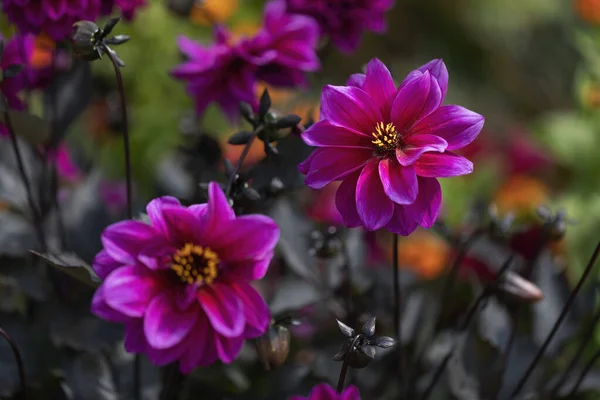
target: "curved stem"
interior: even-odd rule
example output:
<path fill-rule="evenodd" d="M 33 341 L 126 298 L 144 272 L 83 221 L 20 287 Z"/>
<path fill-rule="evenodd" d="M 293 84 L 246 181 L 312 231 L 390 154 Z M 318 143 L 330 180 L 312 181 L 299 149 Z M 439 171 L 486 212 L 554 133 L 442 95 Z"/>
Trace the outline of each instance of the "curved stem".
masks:
<path fill-rule="evenodd" d="M 232 187 L 236 179 L 238 174 L 242 167 L 244 161 L 248 154 L 253 143 L 257 136 L 264 128 L 261 126 L 254 130 L 253 134 L 248 141 L 245 146 L 238 160 L 237 164 L 228 181 L 227 187 L 225 193 L 228 197 L 231 193 Z"/>
<path fill-rule="evenodd" d="M 590 360 L 580 375 L 577 381 L 573 387 L 570 393 L 566 398 L 573 398 L 573 397 L 577 392 L 585 377 L 600 357 L 600 351 L 599 349 Z"/>
<path fill-rule="evenodd" d="M 0 334 L 9 344 L 13 352 L 15 359 L 17 363 L 18 371 L 20 381 L 21 399 L 26 400 L 27 395 L 26 394 L 26 383 L 24 367 L 23 361 L 18 347 L 12 338 L 0 327 Z"/>
<path fill-rule="evenodd" d="M 132 184 L 131 171 L 130 148 L 128 118 L 123 81 L 119 64 L 113 51 L 104 45 L 103 49 L 104 53 L 108 56 L 114 68 L 116 78 L 120 97 L 121 109 L 121 115 L 123 130 L 123 138 L 125 162 L 126 183 L 128 215 L 129 219 L 133 219 L 132 206 Z"/>
<path fill-rule="evenodd" d="M 8 103 L 5 97 L 1 96 L 3 101 L 4 111 L 4 117 L 17 163 L 17 166 L 24 186 L 26 191 L 28 204 L 31 210 L 33 221 L 35 228 L 37 237 L 41 247 L 45 251 L 46 247 L 46 243 L 40 215 L 33 196 L 29 179 L 26 172 L 22 156 L 20 151 L 16 134 L 10 116 Z"/>
<path fill-rule="evenodd" d="M 512 393 L 510 398 L 515 398 L 524 387 L 527 381 L 531 375 L 537 364 L 541 359 L 547 348 L 560 327 L 567 314 L 593 267 L 600 252 L 600 243 L 598 243 L 592 256 L 582 275 L 573 291 L 572 291 L 563 308 L 558 318 L 543 344 L 539 350 L 525 373 Z"/>
<path fill-rule="evenodd" d="M 344 358 L 338 381 L 337 388 L 337 392 L 341 394 L 344 389 L 344 385 L 348 368 L 348 364 L 349 356 L 355 349 L 357 343 L 361 336 L 359 333 L 354 339 L 349 349 Z"/>

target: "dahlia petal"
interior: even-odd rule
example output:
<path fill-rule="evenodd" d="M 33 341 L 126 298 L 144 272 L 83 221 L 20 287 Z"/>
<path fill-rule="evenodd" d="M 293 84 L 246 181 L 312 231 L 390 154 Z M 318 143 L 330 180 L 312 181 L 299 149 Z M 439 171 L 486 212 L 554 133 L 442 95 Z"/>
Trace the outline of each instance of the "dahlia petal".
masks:
<path fill-rule="evenodd" d="M 385 194 L 395 203 L 400 204 L 410 204 L 415 201 L 418 192 L 417 177 L 413 167 L 404 167 L 398 164 L 396 160 L 387 158 L 380 161 L 378 169 Z"/>
<path fill-rule="evenodd" d="M 147 346 L 145 353 L 151 361 L 155 366 L 164 366 L 169 364 L 179 359 L 184 352 L 185 354 L 185 349 L 179 344 L 171 348 L 165 349 L 155 349 L 150 346 Z"/>
<path fill-rule="evenodd" d="M 177 39 L 177 44 L 181 52 L 189 58 L 200 61 L 209 62 L 212 60 L 211 55 L 215 53 L 209 51 L 206 47 L 195 41 L 184 36 L 180 35 Z"/>
<path fill-rule="evenodd" d="M 362 222 L 357 210 L 356 199 L 357 183 L 360 175 L 359 171 L 345 178 L 340 185 L 336 193 L 336 206 L 343 220 L 345 226 L 350 227 L 357 227 L 362 225 Z"/>
<path fill-rule="evenodd" d="M 396 150 L 396 158 L 401 165 L 406 166 L 413 165 L 419 158 L 423 154 L 427 152 L 445 152 L 448 143 L 441 137 L 433 135 L 412 135 L 406 137 L 403 147 Z"/>
<path fill-rule="evenodd" d="M 216 346 L 219 359 L 224 363 L 228 364 L 235 360 L 239 354 L 241 350 L 243 344 L 244 338 L 241 336 L 231 338 L 229 337 L 225 337 L 215 332 Z"/>
<path fill-rule="evenodd" d="M 177 249 L 174 247 L 164 238 L 157 236 L 148 241 L 146 245 L 142 248 L 137 257 L 138 261 L 151 270 L 157 271 L 158 270 L 171 268 L 170 267 L 172 260 L 172 256 L 176 253 Z"/>
<path fill-rule="evenodd" d="M 410 205 L 406 206 L 407 210 L 406 210 L 418 224 L 426 228 L 431 228 L 435 222 L 439 213 L 442 197 L 442 192 L 439 182 L 434 178 L 426 178 L 418 177 L 419 187 L 419 193 L 414 203 Z"/>
<path fill-rule="evenodd" d="M 372 132 L 378 122 L 383 120 L 381 112 L 376 106 L 371 96 L 361 89 L 354 87 L 326 85 L 323 90 L 321 100 L 321 119 L 327 119 L 336 124 L 349 127 L 364 133 L 368 133 Z"/>
<path fill-rule="evenodd" d="M 442 95 L 442 99 L 445 98 L 447 91 L 448 87 L 449 75 L 445 64 L 442 59 L 435 59 L 425 64 L 418 69 L 421 72 L 429 71 L 432 77 L 434 77 L 437 81 L 441 90 Z"/>
<path fill-rule="evenodd" d="M 141 353 L 146 352 L 147 348 L 147 344 L 146 339 L 144 335 L 143 324 L 143 319 L 135 319 L 125 324 L 124 345 L 126 351 L 130 353 Z"/>
<path fill-rule="evenodd" d="M 227 278 L 237 281 L 249 281 L 261 279 L 264 277 L 268 269 L 273 256 L 273 252 L 269 252 L 256 259 L 244 260 L 227 263 L 223 268 Z"/>
<path fill-rule="evenodd" d="M 358 73 L 356 74 L 352 74 L 345 84 L 348 86 L 352 86 L 360 88 L 363 88 L 365 82 L 366 76 L 365 74 Z"/>
<path fill-rule="evenodd" d="M 360 174 L 357 184 L 356 197 L 357 211 L 364 225 L 367 230 L 376 230 L 386 225 L 392 217 L 394 210 L 394 204 L 385 193 L 378 171 L 378 161 L 373 161 L 366 165 Z"/>
<path fill-rule="evenodd" d="M 204 235 L 209 235 L 212 237 L 219 237 L 225 222 L 235 219 L 235 214 L 228 201 L 221 187 L 215 182 L 209 182 L 208 199 L 208 208 L 204 213 L 202 220 L 202 230 Z"/>
<path fill-rule="evenodd" d="M 443 98 L 441 90 L 439 85 L 437 81 L 434 77 L 430 75 L 430 89 L 428 94 L 427 99 L 420 114 L 419 113 L 418 119 L 421 119 L 429 115 L 439 108 L 443 102 Z"/>
<path fill-rule="evenodd" d="M 191 330 L 198 317 L 199 311 L 197 307 L 191 307 L 184 312 L 178 309 L 169 296 L 165 293 L 161 293 L 154 298 L 150 303 L 146 311 L 144 318 L 144 332 L 149 345 L 155 349 L 167 349 L 172 347 L 181 342 Z"/>
<path fill-rule="evenodd" d="M 200 314 L 197 321 L 192 330 L 186 339 L 184 346 L 186 350 L 182 355 L 179 363 L 180 371 L 185 374 L 189 374 L 195 367 L 209 365 L 215 362 L 217 358 L 216 342 L 213 331 L 208 320 L 204 314 Z"/>
<path fill-rule="evenodd" d="M 341 400 L 360 400 L 360 394 L 358 388 L 354 386 L 349 386 L 343 393 L 340 399 Z"/>
<path fill-rule="evenodd" d="M 180 205 L 180 201 L 175 198 L 170 196 L 162 196 L 164 197 L 156 198 L 149 202 L 146 208 L 147 213 L 152 225 L 157 231 L 162 232 L 166 237 L 169 232 L 168 227 L 162 214 L 162 209 L 164 205 Z"/>
<path fill-rule="evenodd" d="M 199 302 L 215 331 L 226 337 L 237 337 L 243 333 L 245 325 L 245 320 L 243 310 L 243 304 L 233 289 L 223 284 L 215 283 L 202 288 L 198 291 L 197 296 Z"/>
<path fill-rule="evenodd" d="M 188 209 L 198 220 L 202 220 L 202 217 L 203 219 L 205 214 L 208 210 L 208 204 L 204 203 L 206 204 L 195 204 L 188 207 Z"/>
<path fill-rule="evenodd" d="M 109 274 L 102 285 L 106 302 L 110 307 L 132 318 L 139 318 L 143 317 L 149 304 L 158 292 L 159 286 L 155 278 L 148 273 L 140 266 L 126 266 L 116 270 Z"/>
<path fill-rule="evenodd" d="M 91 307 L 91 312 L 98 317 L 110 322 L 123 323 L 129 321 L 131 318 L 118 311 L 113 309 L 106 303 L 106 299 L 104 295 L 104 288 L 102 284 L 101 286 L 97 288 L 92 300 Z"/>
<path fill-rule="evenodd" d="M 218 252 L 222 260 L 226 262 L 246 260 L 260 257 L 268 253 L 272 252 L 279 239 L 279 229 L 275 222 L 270 218 L 262 215 L 246 215 L 237 218 L 229 222 L 224 229 L 222 237 L 215 243 L 207 243 Z"/>
<path fill-rule="evenodd" d="M 163 217 L 165 221 L 165 225 L 168 230 L 168 237 L 173 244 L 178 247 L 185 243 L 200 243 L 202 235 L 200 228 L 200 223 L 186 207 L 178 205 L 165 205 L 162 210 Z"/>
<path fill-rule="evenodd" d="M 474 112 L 460 106 L 454 105 L 449 105 L 441 107 L 425 118 L 416 123 L 410 132 L 412 136 L 417 136 L 425 134 L 440 136 L 448 142 L 447 150 L 455 150 L 463 147 L 471 143 L 477 136 L 483 127 L 485 121 L 484 117 Z"/>
<path fill-rule="evenodd" d="M 126 264 L 134 263 L 138 253 L 146 244 L 148 240 L 156 235 L 156 231 L 149 225 L 139 221 L 125 220 L 108 226 L 104 231 L 101 238 L 104 249 L 108 254 L 112 258 L 116 261 Z"/>
<path fill-rule="evenodd" d="M 359 132 L 347 127 L 338 126 L 327 120 L 321 120 L 308 128 L 302 135 L 304 142 L 310 146 L 321 147 L 363 148 L 372 149 L 372 136 Z"/>
<path fill-rule="evenodd" d="M 174 302 L 178 309 L 184 311 L 188 309 L 193 303 L 197 302 L 197 292 L 200 287 L 196 284 L 188 284 L 182 289 L 176 290 L 174 294 Z"/>
<path fill-rule="evenodd" d="M 105 279 L 112 271 L 124 265 L 112 259 L 108 253 L 103 249 L 96 255 L 93 261 L 92 265 L 95 272 L 101 279 Z"/>
<path fill-rule="evenodd" d="M 238 283 L 231 286 L 243 303 L 244 314 L 246 325 L 243 336 L 246 338 L 254 338 L 260 336 L 265 333 L 270 321 L 270 312 L 268 307 L 264 300 L 253 287 L 246 283 Z"/>
<path fill-rule="evenodd" d="M 399 131 L 404 132 L 408 131 L 420 117 L 428 101 L 431 87 L 431 77 L 427 71 L 406 82 L 404 86 L 400 88 L 393 102 L 391 112 L 391 120 Z"/>
<path fill-rule="evenodd" d="M 424 177 L 434 178 L 449 177 L 470 174 L 473 170 L 473 165 L 471 161 L 461 156 L 451 152 L 445 152 L 443 153 L 426 153 L 422 154 L 415 164 L 415 168 L 417 175 Z"/>
<path fill-rule="evenodd" d="M 357 170 L 361 168 L 368 162 L 372 155 L 372 150 L 368 149 L 355 148 L 319 148 L 312 153 L 316 153 L 312 159 L 310 165 L 310 169 L 304 183 L 312 189 L 320 189 L 329 183 L 336 180 L 340 180 Z"/>
<path fill-rule="evenodd" d="M 378 59 L 375 58 L 368 63 L 366 71 L 366 77 L 362 88 L 370 95 L 377 106 L 381 111 L 383 115 L 388 115 L 396 91 L 396 87 L 390 72 L 386 66 Z"/>
<path fill-rule="evenodd" d="M 394 210 L 394 214 L 389 223 L 384 227 L 390 232 L 404 236 L 410 235 L 419 225 L 416 221 L 417 217 L 413 217 L 409 208 L 406 206 L 396 204 Z"/>
<path fill-rule="evenodd" d="M 311 164 L 313 160 L 318 153 L 316 151 L 312 151 L 305 161 L 301 162 L 298 166 L 298 169 L 302 174 L 307 175 L 310 169 Z"/>
<path fill-rule="evenodd" d="M 310 398 L 313 400 L 323 400 L 334 399 L 339 397 L 335 390 L 331 386 L 327 384 L 319 384 L 312 390 Z"/>

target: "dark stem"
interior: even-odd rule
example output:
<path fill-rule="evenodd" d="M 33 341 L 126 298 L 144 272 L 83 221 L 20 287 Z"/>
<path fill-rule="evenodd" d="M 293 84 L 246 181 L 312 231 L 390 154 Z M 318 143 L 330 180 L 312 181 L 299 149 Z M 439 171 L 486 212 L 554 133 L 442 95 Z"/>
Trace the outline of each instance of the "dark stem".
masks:
<path fill-rule="evenodd" d="M 37 237 L 41 247 L 45 252 L 46 248 L 46 243 L 40 215 L 34 200 L 29 179 L 25 170 L 23 159 L 21 155 L 16 134 L 10 116 L 8 103 L 5 97 L 2 96 L 4 108 L 4 115 L 11 142 L 17 163 L 18 169 L 26 191 L 28 203 L 31 211 Z"/>
<path fill-rule="evenodd" d="M 127 108 L 125 98 L 125 93 L 123 83 L 122 75 L 118 61 L 113 51 L 106 46 L 102 47 L 104 52 L 109 58 L 114 68 L 116 78 L 120 97 L 121 109 L 121 116 L 123 128 L 123 139 L 125 158 L 126 188 L 128 215 L 129 219 L 133 219 L 132 204 L 132 182 L 131 171 L 130 148 L 129 132 Z"/>
<path fill-rule="evenodd" d="M 584 352 L 587 345 L 593 338 L 597 325 L 600 320 L 600 308 L 594 316 L 593 320 L 587 329 L 578 348 L 569 363 L 563 374 L 557 383 L 553 387 L 550 392 L 551 397 L 557 393 L 562 385 L 563 385 L 573 369 L 579 361 Z"/>
<path fill-rule="evenodd" d="M 398 246 L 398 234 L 393 234 L 393 264 L 392 262 L 393 273 L 394 317 L 394 326 L 398 348 L 398 375 L 400 378 L 401 385 L 405 380 L 403 376 L 404 358 L 403 346 L 401 334 L 402 306 L 401 301 L 402 303 L 400 288 L 400 277 L 398 261 L 398 255 L 399 251 Z"/>
<path fill-rule="evenodd" d="M 346 309 L 349 326 L 353 326 L 357 324 L 356 315 L 352 293 L 353 285 L 353 281 L 352 268 L 350 264 L 350 260 L 346 244 L 346 235 L 344 235 L 342 245 L 342 251 L 344 259 L 344 264 L 343 271 L 345 275 L 345 284 Z"/>
<path fill-rule="evenodd" d="M 0 327 L 0 334 L 9 344 L 13 352 L 17 364 L 20 383 L 21 396 L 22 400 L 26 400 L 27 395 L 26 394 L 26 381 L 23 361 L 19 350 L 17 345 L 11 337 Z"/>
<path fill-rule="evenodd" d="M 238 174 L 242 167 L 244 161 L 248 154 L 253 143 L 257 136 L 262 130 L 262 126 L 254 130 L 253 134 L 248 141 L 245 146 L 236 165 L 235 169 L 229 179 L 225 194 L 228 196 L 231 194 L 231 191 Z"/>
<path fill-rule="evenodd" d="M 349 349 L 344 358 L 344 360 L 341 368 L 337 386 L 337 392 L 341 394 L 344 389 L 344 385 L 348 368 L 348 364 L 349 356 L 355 349 L 357 343 L 361 336 L 359 333 L 354 339 Z"/>
<path fill-rule="evenodd" d="M 525 373 L 512 393 L 511 398 L 516 397 L 524 387 L 531 374 L 547 349 L 554 336 L 560 327 L 567 314 L 593 267 L 600 252 L 600 243 L 598 243 L 590 260 L 576 286 L 571 293 L 551 331 L 543 344 L 539 350 Z"/>
<path fill-rule="evenodd" d="M 573 387 L 570 393 L 566 398 L 573 398 L 573 397 L 577 392 L 585 377 L 600 357 L 600 351 L 599 349 L 590 360 L 583 370 L 574 386 Z"/>
<path fill-rule="evenodd" d="M 125 163 L 126 185 L 126 191 L 128 215 L 128 219 L 133 219 L 132 200 L 132 180 L 131 171 L 130 148 L 129 131 L 127 109 L 125 94 L 121 70 L 116 56 L 108 46 L 104 45 L 102 49 L 105 54 L 109 57 L 114 69 L 120 97 L 121 109 L 121 121 L 123 128 L 123 138 Z M 133 384 L 134 400 L 141 400 L 140 381 L 141 383 L 141 372 L 140 368 L 141 364 L 139 354 L 136 354 L 134 359 Z"/>
<path fill-rule="evenodd" d="M 165 369 L 163 381 L 163 387 L 160 394 L 160 400 L 172 400 L 177 399 L 183 380 L 183 376 L 180 371 L 177 363 L 173 363 Z"/>

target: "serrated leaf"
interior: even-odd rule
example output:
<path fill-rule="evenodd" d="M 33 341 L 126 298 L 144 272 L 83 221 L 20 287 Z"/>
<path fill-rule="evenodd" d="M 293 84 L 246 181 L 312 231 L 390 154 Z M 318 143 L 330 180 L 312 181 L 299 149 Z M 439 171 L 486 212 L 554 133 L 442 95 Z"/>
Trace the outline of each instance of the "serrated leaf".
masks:
<path fill-rule="evenodd" d="M 32 251 L 30 252 L 42 258 L 51 265 L 56 268 L 87 285 L 95 288 L 99 286 L 101 280 L 94 272 L 91 267 L 74 254 L 69 253 L 53 254 L 47 253 L 43 254 Z"/>
<path fill-rule="evenodd" d="M 336 319 L 338 325 L 342 333 L 346 336 L 350 338 L 354 337 L 355 333 L 354 329 L 351 328 L 342 322 Z"/>
<path fill-rule="evenodd" d="M 8 119 L 10 119 L 11 125 L 16 135 L 21 136 L 33 145 L 41 145 L 47 143 L 50 135 L 50 129 L 49 125 L 46 121 L 39 117 L 24 111 L 9 109 L 8 112 Z M 6 111 L 0 106 L 0 122 L 7 125 Z"/>
<path fill-rule="evenodd" d="M 376 317 L 370 317 L 365 323 L 362 328 L 362 334 L 368 338 L 372 337 L 375 333 L 376 323 Z"/>
<path fill-rule="evenodd" d="M 381 348 L 388 348 L 392 347 L 396 344 L 396 340 L 390 337 L 386 336 L 381 336 L 383 337 L 379 337 L 374 341 L 374 345 Z"/>

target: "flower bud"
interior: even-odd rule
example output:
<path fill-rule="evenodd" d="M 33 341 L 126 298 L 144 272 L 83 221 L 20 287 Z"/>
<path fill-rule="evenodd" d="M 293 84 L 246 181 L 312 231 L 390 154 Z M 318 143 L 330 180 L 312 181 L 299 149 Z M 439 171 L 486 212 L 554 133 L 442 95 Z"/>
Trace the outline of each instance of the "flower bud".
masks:
<path fill-rule="evenodd" d="M 289 330 L 284 326 L 276 324 L 269 327 L 268 332 L 256 340 L 256 346 L 259 357 L 266 370 L 275 369 L 282 365 L 286 360 L 289 354 L 290 336 Z"/>
<path fill-rule="evenodd" d="M 101 58 L 101 54 L 97 45 L 99 38 L 103 33 L 103 30 L 91 21 L 83 20 L 85 21 L 79 21 L 73 24 L 73 29 L 69 39 L 72 49 L 74 57 L 81 60 L 92 61 Z"/>

